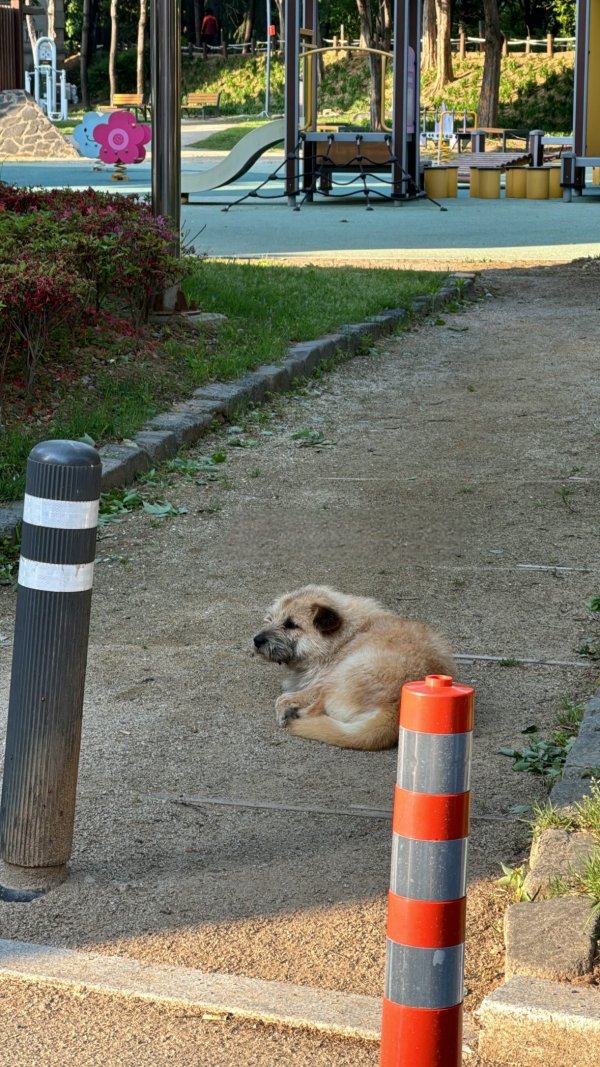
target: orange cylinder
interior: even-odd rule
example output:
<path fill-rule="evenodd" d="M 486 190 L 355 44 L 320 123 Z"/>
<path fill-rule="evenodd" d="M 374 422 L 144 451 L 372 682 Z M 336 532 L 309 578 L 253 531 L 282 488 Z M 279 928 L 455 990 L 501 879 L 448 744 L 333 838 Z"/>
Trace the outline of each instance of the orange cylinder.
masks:
<path fill-rule="evenodd" d="M 526 195 L 527 199 L 548 199 L 549 191 L 549 172 L 547 167 L 528 167 L 526 170 Z"/>
<path fill-rule="evenodd" d="M 550 199 L 561 199 L 563 195 L 563 191 L 561 185 L 561 164 L 551 164 L 546 168 L 548 171 L 548 195 Z"/>
<path fill-rule="evenodd" d="M 456 684 L 450 676 L 430 675 L 424 681 L 405 684 L 401 696 L 397 782 L 395 791 L 390 889 L 388 903 L 386 981 L 382 1016 L 381 1067 L 459 1067 L 462 1062 L 462 1015 L 466 892 L 466 860 L 470 795 L 469 787 L 471 742 L 474 716 L 472 687 Z"/>
<path fill-rule="evenodd" d="M 506 198 L 525 198 L 526 192 L 526 167 L 509 167 L 506 172 Z"/>
<path fill-rule="evenodd" d="M 447 195 L 449 198 L 453 198 L 457 197 L 458 189 L 458 166 L 448 165 L 447 168 Z"/>
<path fill-rule="evenodd" d="M 424 170 L 424 186 L 426 194 L 434 199 L 446 198 L 448 195 L 448 173 L 446 167 L 431 167 Z"/>
<path fill-rule="evenodd" d="M 500 179 L 501 173 L 500 168 L 496 167 L 492 168 L 488 167 L 479 168 L 478 187 L 477 197 L 487 199 L 494 198 L 498 198 L 500 194 Z"/>

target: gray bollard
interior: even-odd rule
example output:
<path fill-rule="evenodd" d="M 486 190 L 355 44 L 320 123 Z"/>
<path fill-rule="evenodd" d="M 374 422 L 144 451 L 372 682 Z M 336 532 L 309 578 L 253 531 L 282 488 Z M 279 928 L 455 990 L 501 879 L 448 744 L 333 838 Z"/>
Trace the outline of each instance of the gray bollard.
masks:
<path fill-rule="evenodd" d="M 55 440 L 37 445 L 29 455 L 27 470 L 3 784 L 0 812 L 1 899 L 28 901 L 64 879 L 72 844 L 97 523 L 102 464 L 96 450 L 80 442 Z"/>

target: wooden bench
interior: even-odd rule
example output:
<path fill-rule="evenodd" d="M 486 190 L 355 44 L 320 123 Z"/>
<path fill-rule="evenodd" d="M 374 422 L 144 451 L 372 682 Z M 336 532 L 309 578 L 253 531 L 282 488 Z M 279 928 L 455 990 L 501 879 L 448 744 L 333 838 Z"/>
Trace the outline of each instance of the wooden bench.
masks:
<path fill-rule="evenodd" d="M 219 114 L 220 98 L 221 92 L 204 92 L 198 91 L 188 93 L 182 105 L 182 110 L 188 112 L 202 110 L 202 118 L 205 118 L 206 108 L 210 108 L 215 110 L 216 114 Z"/>
<path fill-rule="evenodd" d="M 133 110 L 137 118 L 140 111 L 145 121 L 146 119 L 149 106 L 145 100 L 143 94 L 133 93 L 115 93 L 112 99 L 112 109 L 124 109 Z"/>

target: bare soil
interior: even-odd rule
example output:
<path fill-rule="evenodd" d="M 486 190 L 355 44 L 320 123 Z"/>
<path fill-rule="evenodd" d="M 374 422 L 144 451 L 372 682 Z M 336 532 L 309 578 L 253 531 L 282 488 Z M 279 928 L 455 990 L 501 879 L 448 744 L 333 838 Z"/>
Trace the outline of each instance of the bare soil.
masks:
<path fill-rule="evenodd" d="M 275 726 L 273 704 L 279 689 L 277 668 L 252 657 L 251 640 L 271 599 L 284 590 L 312 580 L 378 598 L 399 613 L 424 619 L 446 631 L 458 655 L 484 658 L 459 661 L 460 679 L 476 686 L 465 1007 L 472 1011 L 503 976 L 502 916 L 510 897 L 496 884 L 503 864 L 520 865 L 528 853 L 528 816 L 510 809 L 546 798 L 545 784 L 533 775 L 514 772 L 499 747 L 525 745 L 524 729 L 534 723 L 548 736 L 563 699 L 584 700 L 594 688 L 598 666 L 576 651 L 600 633 L 585 601 L 598 593 L 598 270 L 586 262 L 558 268 L 488 272 L 480 276 L 479 299 L 457 313 L 445 313 L 341 366 L 189 452 L 191 459 L 225 448 L 218 480 L 178 475 L 164 492 L 188 513 L 166 522 L 138 512 L 103 530 L 98 549 L 74 850 L 69 881 L 31 905 L 0 904 L 3 936 L 379 996 L 382 992 L 391 832 L 386 819 L 284 810 L 301 804 L 344 810 L 356 805 L 390 809 L 397 754 L 348 752 L 293 738 Z M 206 1063 L 271 1063 L 272 1030 L 257 1045 L 228 1043 Z M 308 1035 L 306 1045 L 294 1037 L 294 1063 L 337 1064 L 330 1042 Z M 124 1023 L 116 1022 L 114 1052 L 107 1051 L 107 1031 L 97 1032 L 104 1064 L 151 1062 L 120 1055 Z M 12 635 L 15 591 L 0 588 L 0 635 Z M 11 645 L 0 641 L 2 715 L 6 714 Z M 0 1002 L 15 1051 L 17 1017 L 11 991 Z M 278 803 L 277 811 L 219 805 L 201 798 Z M 354 1063 L 376 1064 L 376 1049 L 355 1047 Z M 69 1012 L 68 999 L 57 1002 L 56 1019 Z M 91 1053 L 64 1063 L 95 1063 Z M 25 995 L 33 1010 L 38 992 Z"/>

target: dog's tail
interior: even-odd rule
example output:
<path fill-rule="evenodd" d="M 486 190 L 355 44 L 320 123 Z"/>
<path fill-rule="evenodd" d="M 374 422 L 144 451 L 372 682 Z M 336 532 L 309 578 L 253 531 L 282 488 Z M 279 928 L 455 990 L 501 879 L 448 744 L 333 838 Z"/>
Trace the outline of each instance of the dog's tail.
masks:
<path fill-rule="evenodd" d="M 312 716 L 289 720 L 288 730 L 296 736 L 312 739 L 340 747 L 366 751 L 373 751 L 395 747 L 398 739 L 398 726 L 396 714 L 391 715 L 389 710 L 381 708 L 367 717 L 347 722 L 336 720 L 327 715 Z"/>

